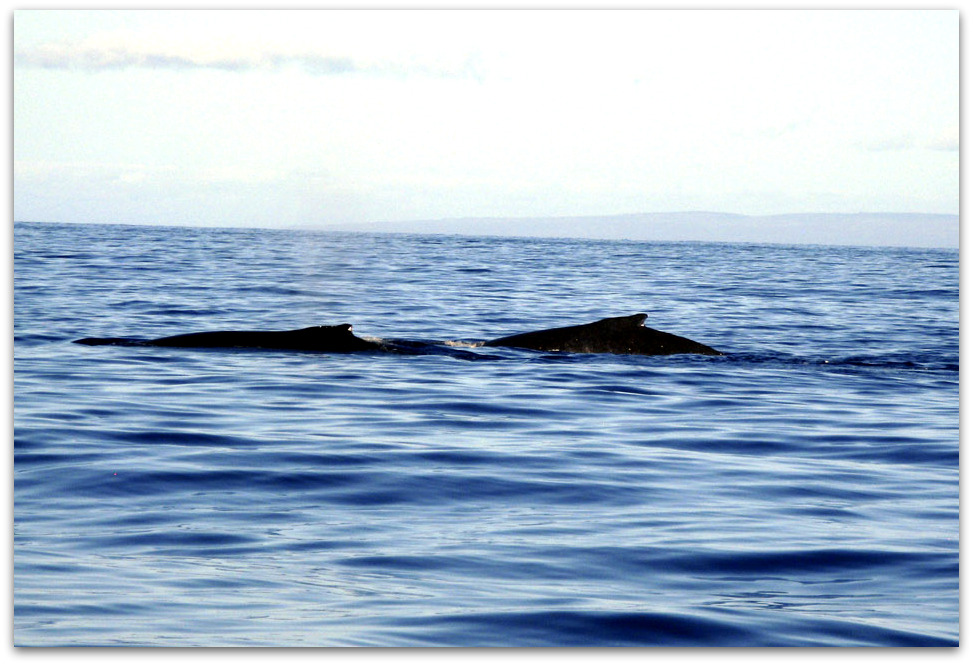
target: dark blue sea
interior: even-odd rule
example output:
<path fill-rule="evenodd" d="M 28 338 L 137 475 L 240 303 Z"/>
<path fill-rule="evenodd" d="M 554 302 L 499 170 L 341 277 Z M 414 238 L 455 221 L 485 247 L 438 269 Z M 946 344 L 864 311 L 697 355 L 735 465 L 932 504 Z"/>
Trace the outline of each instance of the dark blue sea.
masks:
<path fill-rule="evenodd" d="M 16 223 L 14 230 L 14 644 L 24 646 L 950 646 L 959 642 L 959 252 L 954 250 L 360 234 L 301 231 Z M 278 330 L 348 322 L 359 336 L 453 343 L 464 355 L 351 354 L 75 345 L 80 337 L 154 337 L 208 330 Z M 474 343 L 503 335 L 646 312 L 646 325 L 712 345 L 727 355 L 650 357 L 481 349 Z"/>

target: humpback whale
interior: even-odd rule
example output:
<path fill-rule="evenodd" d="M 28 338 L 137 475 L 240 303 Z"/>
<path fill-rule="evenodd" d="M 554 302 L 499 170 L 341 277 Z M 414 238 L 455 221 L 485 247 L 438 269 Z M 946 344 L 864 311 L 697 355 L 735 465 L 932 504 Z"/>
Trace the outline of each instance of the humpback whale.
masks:
<path fill-rule="evenodd" d="M 260 349 L 328 352 L 334 353 L 383 350 L 381 344 L 354 336 L 350 323 L 331 326 L 316 326 L 290 331 L 228 331 L 189 333 L 148 340 L 141 340 L 130 338 L 86 338 L 75 341 L 80 344 L 97 345 L 151 346 L 191 348 L 253 348 Z"/>
<path fill-rule="evenodd" d="M 288 331 L 224 331 L 189 333 L 148 340 L 132 338 L 87 338 L 76 340 L 77 344 L 195 348 L 244 348 L 335 353 L 367 351 L 380 351 L 414 355 L 439 353 L 472 359 L 487 357 L 437 343 L 403 340 L 366 340 L 354 335 L 350 323 L 330 326 L 317 326 Z M 481 346 L 579 353 L 603 353 L 648 355 L 691 354 L 723 355 L 720 351 L 686 338 L 645 327 L 645 313 L 622 317 L 608 318 L 592 323 L 518 334 L 484 342 Z"/>
<path fill-rule="evenodd" d="M 648 315 L 640 313 L 629 316 L 608 318 L 592 323 L 518 334 L 485 342 L 484 346 L 521 348 L 542 351 L 558 351 L 578 353 L 602 353 L 648 355 L 694 354 L 723 355 L 720 351 L 686 338 L 643 326 Z"/>

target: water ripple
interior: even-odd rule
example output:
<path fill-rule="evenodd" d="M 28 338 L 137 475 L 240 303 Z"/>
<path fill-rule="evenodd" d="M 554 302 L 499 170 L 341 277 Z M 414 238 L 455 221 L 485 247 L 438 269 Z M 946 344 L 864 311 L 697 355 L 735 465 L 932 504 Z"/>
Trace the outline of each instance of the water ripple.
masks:
<path fill-rule="evenodd" d="M 17 223 L 14 230 L 14 640 L 17 645 L 294 646 L 951 646 L 959 641 L 959 254 L 950 251 L 453 237 Z M 359 335 L 385 339 L 464 340 L 457 350 L 476 355 L 329 354 L 77 346 L 79 337 L 128 335 L 147 338 L 196 330 L 283 329 L 348 321 Z M 643 311 L 651 325 L 724 349 L 727 356 L 642 357 L 479 349 L 476 343 L 502 335 Z"/>

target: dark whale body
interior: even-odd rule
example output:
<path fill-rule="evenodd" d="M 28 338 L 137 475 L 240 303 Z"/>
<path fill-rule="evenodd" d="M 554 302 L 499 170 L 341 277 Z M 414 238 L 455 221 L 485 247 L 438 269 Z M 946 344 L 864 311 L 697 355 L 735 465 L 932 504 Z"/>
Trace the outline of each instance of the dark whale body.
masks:
<path fill-rule="evenodd" d="M 404 340 L 387 340 L 371 341 L 354 336 L 350 323 L 331 326 L 317 326 L 289 331 L 228 331 L 189 333 L 149 340 L 130 338 L 86 338 L 75 341 L 79 344 L 192 348 L 244 348 L 335 353 L 379 351 L 413 355 L 442 354 L 471 359 L 483 359 L 491 357 L 436 343 Z M 587 324 L 525 333 L 492 340 L 481 344 L 487 347 L 505 347 L 546 351 L 651 355 L 692 354 L 724 355 L 719 351 L 689 339 L 644 327 L 645 313 L 630 316 L 610 318 Z"/>
<path fill-rule="evenodd" d="M 519 334 L 488 341 L 483 346 L 522 348 L 543 351 L 557 351 L 579 353 L 600 353 L 650 355 L 692 354 L 723 355 L 720 351 L 686 338 L 645 327 L 646 314 L 640 313 L 631 316 L 608 318 L 592 323 Z"/>
<path fill-rule="evenodd" d="M 232 331 L 189 333 L 150 340 L 140 340 L 129 338 L 88 338 L 77 340 L 76 343 L 88 345 L 110 345 L 197 348 L 250 348 L 276 350 L 310 351 L 334 353 L 384 350 L 381 344 L 362 339 L 354 335 L 350 323 L 331 326 L 317 326 L 291 331 Z"/>

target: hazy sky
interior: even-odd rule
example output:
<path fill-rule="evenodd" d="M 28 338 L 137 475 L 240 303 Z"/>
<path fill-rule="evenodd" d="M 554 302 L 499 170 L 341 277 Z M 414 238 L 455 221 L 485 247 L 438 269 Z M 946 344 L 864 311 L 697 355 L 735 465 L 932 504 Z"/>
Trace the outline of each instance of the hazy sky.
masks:
<path fill-rule="evenodd" d="M 14 14 L 14 218 L 19 220 L 246 225 L 318 224 L 473 216 L 546 216 L 708 210 L 758 215 L 795 212 L 959 212 L 959 13 L 955 11 L 458 11 L 214 11 L 27 11 Z"/>

